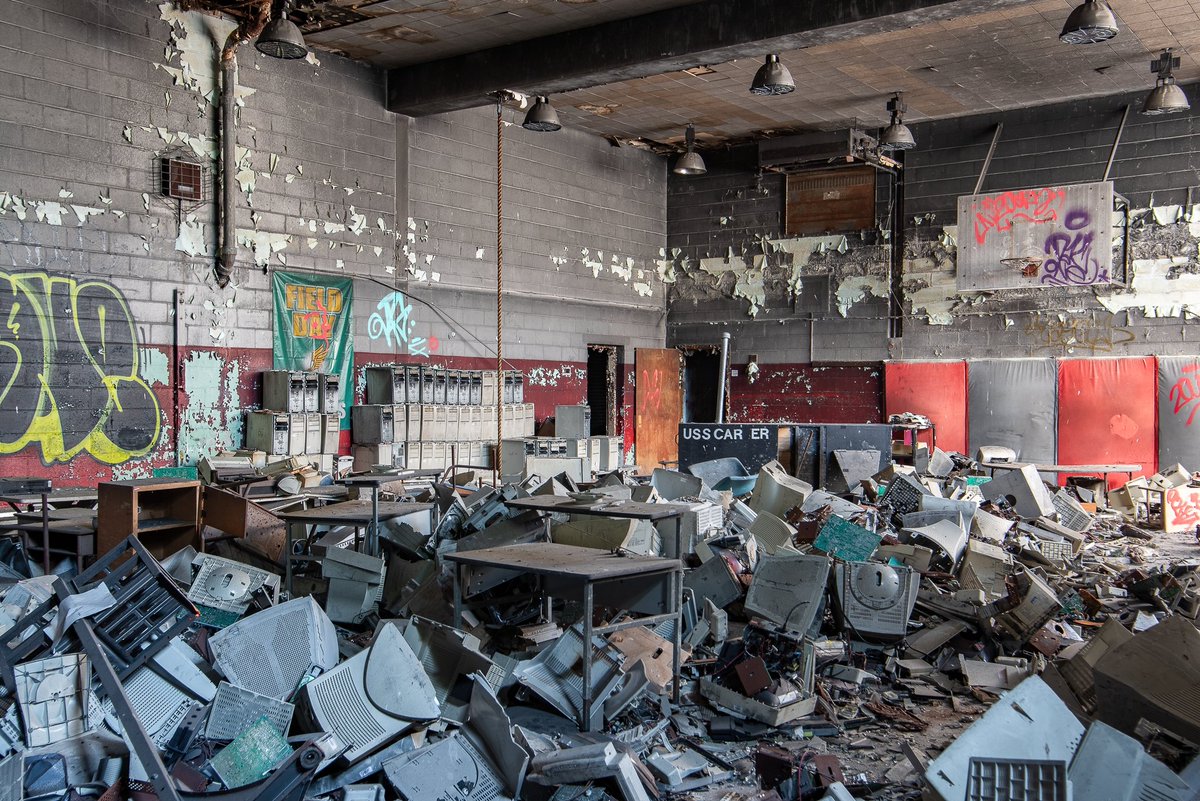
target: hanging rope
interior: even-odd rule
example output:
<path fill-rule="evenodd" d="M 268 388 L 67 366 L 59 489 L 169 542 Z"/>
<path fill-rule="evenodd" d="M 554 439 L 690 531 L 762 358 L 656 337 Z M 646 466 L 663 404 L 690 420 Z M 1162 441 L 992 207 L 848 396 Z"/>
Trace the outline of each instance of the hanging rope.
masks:
<path fill-rule="evenodd" d="M 497 435 L 494 459 L 498 475 L 503 475 L 502 454 L 503 428 L 503 386 L 504 382 L 502 341 L 503 327 L 503 142 L 503 111 L 502 99 L 498 97 L 496 107 L 496 160 L 497 164 L 496 179 L 496 267 L 497 271 L 496 292 L 496 358 L 497 371 L 496 394 Z"/>

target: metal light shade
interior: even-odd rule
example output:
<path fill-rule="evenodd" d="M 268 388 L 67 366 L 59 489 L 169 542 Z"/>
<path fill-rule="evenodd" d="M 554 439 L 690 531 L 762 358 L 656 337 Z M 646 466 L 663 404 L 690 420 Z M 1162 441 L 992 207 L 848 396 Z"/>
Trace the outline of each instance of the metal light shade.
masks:
<path fill-rule="evenodd" d="M 885 150 L 909 150 L 916 147 L 916 142 L 909 128 L 901 122 L 894 120 L 884 131 L 879 140 L 880 147 Z"/>
<path fill-rule="evenodd" d="M 677 160 L 673 169 L 673 173 L 683 175 L 701 175 L 707 172 L 706 166 L 701 156 L 695 152 L 695 131 L 694 124 L 689 123 L 685 135 L 685 141 L 686 151 Z"/>
<path fill-rule="evenodd" d="M 1157 115 L 1185 111 L 1190 108 L 1190 104 L 1183 89 L 1172 79 L 1165 80 L 1160 79 L 1155 88 L 1150 92 L 1145 101 L 1141 113 L 1148 115 Z"/>
<path fill-rule="evenodd" d="M 766 57 L 766 62 L 758 69 L 749 91 L 758 95 L 780 95 L 789 93 L 795 90 L 795 83 L 789 71 L 780 61 L 778 55 L 772 53 Z"/>
<path fill-rule="evenodd" d="M 896 93 L 887 104 L 887 108 L 891 113 L 890 125 L 884 130 L 879 139 L 879 146 L 881 150 L 889 151 L 898 150 L 909 150 L 915 148 L 916 144 L 913 134 L 903 122 L 902 116 L 907 110 L 907 106 L 903 101 L 901 93 Z"/>
<path fill-rule="evenodd" d="M 560 130 L 562 126 L 555 110 L 546 96 L 538 96 L 524 119 L 523 127 L 530 130 L 548 132 Z"/>
<path fill-rule="evenodd" d="M 701 156 L 693 150 L 689 149 L 678 158 L 673 169 L 674 174 L 687 175 L 701 175 L 707 172 L 706 166 Z"/>
<path fill-rule="evenodd" d="M 1060 40 L 1068 44 L 1086 44 L 1102 42 L 1115 37 L 1119 31 L 1115 14 L 1104 0 L 1087 0 L 1071 12 L 1060 35 Z"/>
<path fill-rule="evenodd" d="M 295 59 L 304 58 L 308 52 L 302 33 L 296 24 L 282 15 L 267 24 L 255 42 L 255 48 L 262 53 L 271 57 L 283 59 Z"/>

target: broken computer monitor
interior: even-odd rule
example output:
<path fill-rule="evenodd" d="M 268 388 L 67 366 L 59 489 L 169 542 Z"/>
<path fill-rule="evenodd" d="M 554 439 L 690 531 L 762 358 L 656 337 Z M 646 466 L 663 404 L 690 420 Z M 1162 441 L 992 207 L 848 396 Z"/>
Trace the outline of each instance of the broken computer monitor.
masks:
<path fill-rule="evenodd" d="M 838 563 L 836 570 L 838 603 L 843 623 L 856 639 L 889 640 L 902 638 L 906 634 L 908 622 L 915 605 L 920 577 L 912 568 L 864 562 Z"/>
<path fill-rule="evenodd" d="M 745 609 L 790 631 L 803 633 L 812 628 L 822 607 L 831 559 L 826 556 L 787 554 L 761 558 L 745 600 Z"/>
<path fill-rule="evenodd" d="M 513 738 L 511 721 L 483 676 L 475 675 L 466 724 L 462 729 L 430 746 L 400 755 L 384 763 L 384 772 L 388 782 L 401 797 L 410 801 L 451 798 L 461 801 L 496 801 L 519 798 L 529 757 Z"/>
<path fill-rule="evenodd" d="M 209 641 L 214 657 L 214 664 L 233 684 L 260 694 L 283 700 L 292 695 L 302 680 L 314 670 L 325 671 L 337 664 L 339 657 L 336 630 L 331 620 L 311 597 L 302 597 L 262 611 L 242 619 L 212 636 Z"/>
<path fill-rule="evenodd" d="M 348 748 L 344 756 L 351 763 L 384 745 L 390 740 L 439 718 L 440 710 L 433 685 L 398 627 L 390 622 L 380 628 L 372 645 L 307 684 L 301 695 L 301 709 L 309 730 L 334 733 Z"/>

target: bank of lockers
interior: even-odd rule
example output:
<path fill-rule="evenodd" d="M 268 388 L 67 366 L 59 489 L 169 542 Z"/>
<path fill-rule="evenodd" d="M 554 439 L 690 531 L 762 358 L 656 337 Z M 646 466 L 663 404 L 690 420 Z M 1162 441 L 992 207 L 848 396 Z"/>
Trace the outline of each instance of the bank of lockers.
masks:
<path fill-rule="evenodd" d="M 435 379 L 436 369 L 431 365 L 420 365 L 420 402 L 424 404 L 433 404 L 435 401 Z"/>
<path fill-rule="evenodd" d="M 400 443 L 380 443 L 369 445 L 357 445 L 353 446 L 354 472 L 367 472 L 377 465 L 399 468 L 407 467 L 405 442 Z"/>
<path fill-rule="evenodd" d="M 555 433 L 557 437 L 574 438 L 587 438 L 591 436 L 591 407 L 584 405 L 561 405 L 555 407 Z"/>
<path fill-rule="evenodd" d="M 320 374 L 313 372 L 306 372 L 301 374 L 304 378 L 303 401 L 303 408 L 301 411 L 308 413 L 319 413 Z"/>
<path fill-rule="evenodd" d="M 287 413 L 268 411 L 247 412 L 246 425 L 246 445 L 249 450 L 260 450 L 273 455 L 288 455 L 291 443 L 291 416 Z"/>
<path fill-rule="evenodd" d="M 270 411 L 253 411 L 246 414 L 246 447 L 252 450 L 260 450 L 272 455 L 335 454 L 339 448 L 340 422 L 338 416 L 313 413 L 286 413 Z"/>
<path fill-rule="evenodd" d="M 305 373 L 296 371 L 273 371 L 262 372 L 262 400 L 264 409 L 279 412 L 299 413 L 304 411 L 306 380 Z"/>
<path fill-rule="evenodd" d="M 408 402 L 407 378 L 405 367 L 368 367 L 366 371 L 366 403 L 371 405 L 398 404 Z"/>
<path fill-rule="evenodd" d="M 353 407 L 351 417 L 352 436 L 355 443 L 365 445 L 392 443 L 395 430 L 393 405 L 384 405 L 363 405 Z"/>
<path fill-rule="evenodd" d="M 322 414 L 341 417 L 343 411 L 342 407 L 343 403 L 341 380 L 341 376 L 337 374 L 319 373 L 318 411 Z"/>
<path fill-rule="evenodd" d="M 446 370 L 435 367 L 432 368 L 433 382 L 433 403 L 436 405 L 445 405 L 447 396 L 447 374 Z"/>

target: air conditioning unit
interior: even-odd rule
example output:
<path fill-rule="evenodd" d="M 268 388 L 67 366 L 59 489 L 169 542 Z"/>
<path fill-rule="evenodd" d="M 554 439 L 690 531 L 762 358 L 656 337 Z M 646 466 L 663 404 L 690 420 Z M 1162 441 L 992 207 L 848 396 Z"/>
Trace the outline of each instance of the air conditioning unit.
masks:
<path fill-rule="evenodd" d="M 853 128 L 835 131 L 820 131 L 763 140 L 759 144 L 759 165 L 761 169 L 785 173 L 844 163 L 869 163 L 890 168 L 897 166 L 896 162 L 879 152 L 878 141 L 873 137 L 860 130 Z"/>

